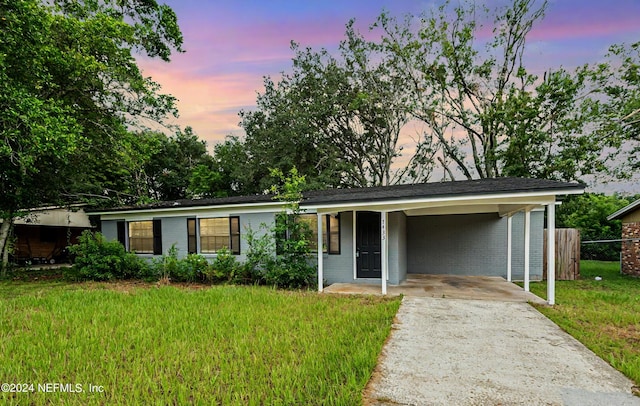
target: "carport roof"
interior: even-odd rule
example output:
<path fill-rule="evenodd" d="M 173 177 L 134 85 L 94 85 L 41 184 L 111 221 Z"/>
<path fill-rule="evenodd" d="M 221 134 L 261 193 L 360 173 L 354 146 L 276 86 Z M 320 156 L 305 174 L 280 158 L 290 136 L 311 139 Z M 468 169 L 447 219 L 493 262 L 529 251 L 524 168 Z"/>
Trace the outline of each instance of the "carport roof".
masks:
<path fill-rule="evenodd" d="M 518 178 L 497 178 L 487 179 L 455 181 L 357 188 L 328 189 L 305 192 L 301 205 L 306 206 L 321 206 L 325 204 L 351 204 L 377 202 L 390 202 L 404 200 L 456 197 L 544 192 L 551 194 L 562 194 L 581 193 L 585 187 L 580 184 L 540 179 Z M 197 207 L 236 206 L 273 203 L 273 195 L 267 194 L 228 197 L 220 198 L 165 201 L 144 205 L 115 207 L 109 209 L 93 210 L 99 214 L 126 211 L 144 211 L 158 209 L 173 209 Z"/>

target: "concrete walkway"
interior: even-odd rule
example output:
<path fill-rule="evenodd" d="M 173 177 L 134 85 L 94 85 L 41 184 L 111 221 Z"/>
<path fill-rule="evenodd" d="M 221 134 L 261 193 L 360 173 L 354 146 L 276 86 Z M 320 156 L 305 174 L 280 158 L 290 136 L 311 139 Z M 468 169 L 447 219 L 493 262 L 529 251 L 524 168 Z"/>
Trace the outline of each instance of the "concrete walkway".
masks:
<path fill-rule="evenodd" d="M 385 346 L 374 375 L 365 392 L 365 405 L 634 405 L 640 405 L 640 398 L 631 395 L 632 382 L 615 370 L 527 303 L 484 300 L 465 300 L 424 297 L 405 297 L 398 313 L 392 333 Z"/>

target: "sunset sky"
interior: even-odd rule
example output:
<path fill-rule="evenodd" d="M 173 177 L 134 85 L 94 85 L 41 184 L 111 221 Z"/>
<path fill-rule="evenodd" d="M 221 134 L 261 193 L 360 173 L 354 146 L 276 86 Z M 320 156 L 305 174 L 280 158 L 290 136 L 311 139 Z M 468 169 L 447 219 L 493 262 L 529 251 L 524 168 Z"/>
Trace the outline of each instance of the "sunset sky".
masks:
<path fill-rule="evenodd" d="M 399 17 L 409 12 L 416 13 L 441 2 L 409 0 L 220 0 L 212 1 L 190 0 L 164 0 L 177 14 L 184 37 L 185 54 L 175 54 L 170 63 L 139 58 L 145 74 L 161 84 L 163 92 L 171 94 L 179 99 L 180 118 L 172 122 L 181 126 L 192 126 L 195 132 L 211 146 L 229 134 L 242 135 L 242 130 L 238 126 L 240 109 L 250 109 L 255 105 L 256 93 L 262 91 L 263 76 L 277 77 L 279 72 L 291 70 L 290 40 L 314 48 L 335 48 L 343 36 L 345 23 L 353 17 L 363 33 L 383 9 Z M 544 20 L 538 23 L 528 38 L 527 68 L 538 72 L 559 67 L 571 68 L 584 63 L 595 62 L 602 58 L 611 44 L 624 42 L 629 43 L 640 40 L 640 0 L 551 0 Z M 492 9 L 495 5 L 505 4 L 505 0 L 489 0 L 484 3 Z"/>

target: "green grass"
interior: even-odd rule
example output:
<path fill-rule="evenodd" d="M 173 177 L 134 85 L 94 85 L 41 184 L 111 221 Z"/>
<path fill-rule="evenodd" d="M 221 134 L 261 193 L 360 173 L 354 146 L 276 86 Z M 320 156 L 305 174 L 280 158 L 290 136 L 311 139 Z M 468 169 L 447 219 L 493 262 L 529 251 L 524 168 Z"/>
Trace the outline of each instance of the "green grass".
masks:
<path fill-rule="evenodd" d="M 540 311 L 610 364 L 640 385 L 640 279 L 619 274 L 619 262 L 587 261 L 582 260 L 581 265 L 581 279 L 576 281 L 556 281 L 556 305 L 552 307 L 537 306 Z M 531 283 L 531 291 L 541 297 L 546 298 L 546 283 Z M 600 281 L 595 280 L 596 276 L 602 277 Z"/>
<path fill-rule="evenodd" d="M 399 304 L 399 299 L 319 295 L 313 292 L 285 292 L 262 287 L 217 286 L 198 289 L 168 286 L 160 287 L 136 284 L 68 284 L 50 281 L 25 283 L 0 281 L 0 383 L 34 383 L 34 393 L 0 393 L 0 403 L 11 404 L 239 404 L 361 404 L 363 390 L 371 375 Z M 83 393 L 39 392 L 37 384 L 47 383 L 82 384 Z M 105 387 L 103 393 L 89 393 L 89 384 Z"/>

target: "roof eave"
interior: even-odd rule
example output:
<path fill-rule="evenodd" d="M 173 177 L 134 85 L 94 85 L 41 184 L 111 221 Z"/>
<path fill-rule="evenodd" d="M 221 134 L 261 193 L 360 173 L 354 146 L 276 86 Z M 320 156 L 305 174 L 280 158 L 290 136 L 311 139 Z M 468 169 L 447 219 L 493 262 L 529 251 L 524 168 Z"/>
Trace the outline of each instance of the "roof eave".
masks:
<path fill-rule="evenodd" d="M 639 199 L 634 202 L 624 207 L 607 217 L 608 221 L 621 219 L 623 217 L 627 214 L 635 209 L 640 206 L 640 199 Z"/>
<path fill-rule="evenodd" d="M 549 190 L 528 192 L 521 191 L 517 192 L 489 193 L 481 194 L 470 194 L 450 195 L 426 197 L 399 199 L 361 200 L 353 201 L 341 201 L 322 203 L 309 203 L 303 202 L 301 206 L 307 208 L 321 210 L 355 207 L 382 206 L 386 205 L 401 206 L 405 204 L 425 203 L 450 201 L 451 202 L 461 202 L 467 200 L 490 200 L 510 198 L 533 197 L 547 197 L 571 194 L 581 194 L 585 191 L 581 188 L 572 188 L 570 189 Z"/>

